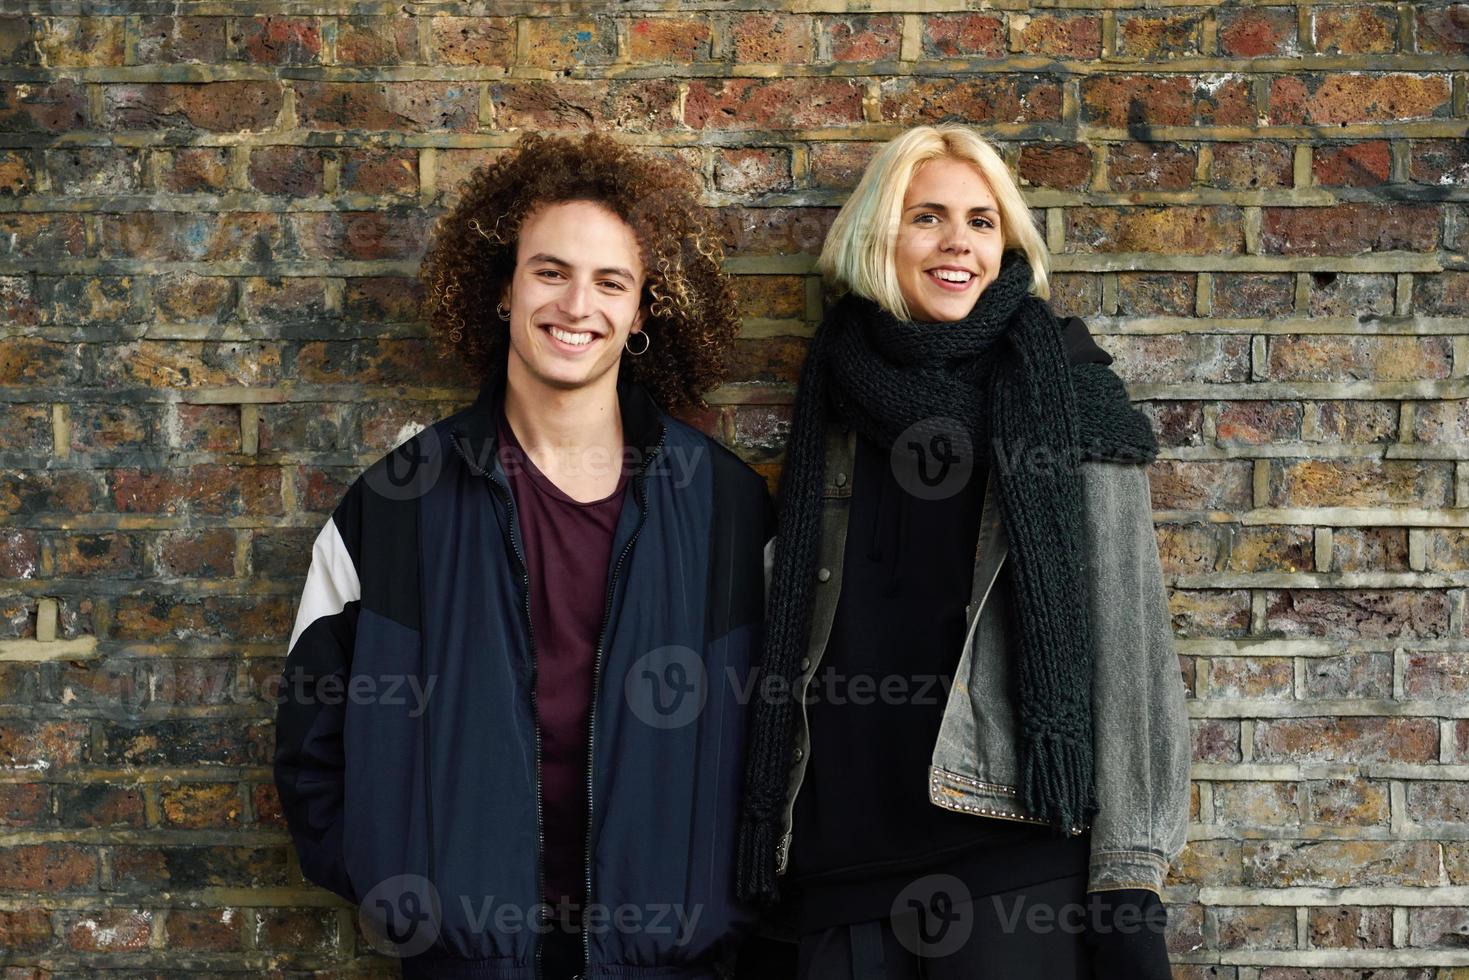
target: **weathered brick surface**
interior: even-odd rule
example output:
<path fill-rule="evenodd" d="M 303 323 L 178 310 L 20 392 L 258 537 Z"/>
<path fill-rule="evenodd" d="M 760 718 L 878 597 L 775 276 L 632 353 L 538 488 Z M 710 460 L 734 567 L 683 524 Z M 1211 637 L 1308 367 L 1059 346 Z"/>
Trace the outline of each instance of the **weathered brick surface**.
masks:
<path fill-rule="evenodd" d="M 420 326 L 415 268 L 433 224 L 470 172 L 528 131 L 609 130 L 694 168 L 717 215 L 747 323 L 729 381 L 689 421 L 722 438 L 774 483 L 789 433 L 791 393 L 815 322 L 812 266 L 835 211 L 880 143 L 908 124 L 965 119 L 992 136 L 1015 169 L 1054 254 L 1053 306 L 1084 318 L 1158 431 L 1162 454 L 1149 470 L 1179 662 L 1194 716 L 1190 843 L 1168 882 L 1175 977 L 1221 980 L 1455 979 L 1469 975 L 1463 890 L 1469 887 L 1469 463 L 1469 225 L 1466 108 L 1469 6 L 1461 2 L 975 4 L 959 0 L 665 4 L 261 3 L 11 4 L 0 13 L 0 533 L 0 942 L 8 977 L 197 972 L 364 975 L 384 965 L 299 874 L 270 775 L 274 684 L 316 528 L 363 464 L 472 396 L 474 380 L 435 358 Z"/>

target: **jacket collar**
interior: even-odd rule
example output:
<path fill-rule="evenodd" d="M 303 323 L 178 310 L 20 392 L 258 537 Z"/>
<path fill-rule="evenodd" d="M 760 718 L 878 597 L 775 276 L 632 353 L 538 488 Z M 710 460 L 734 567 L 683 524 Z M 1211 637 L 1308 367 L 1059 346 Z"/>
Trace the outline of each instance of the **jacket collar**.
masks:
<path fill-rule="evenodd" d="M 494 458 L 498 441 L 497 423 L 503 401 L 506 379 L 503 370 L 484 380 L 473 404 L 465 411 L 461 420 L 451 430 L 470 460 L 488 460 Z M 661 410 L 643 387 L 629 379 L 625 370 L 619 370 L 617 393 L 625 444 L 639 451 L 639 465 L 645 465 L 663 439 L 665 426 Z"/>

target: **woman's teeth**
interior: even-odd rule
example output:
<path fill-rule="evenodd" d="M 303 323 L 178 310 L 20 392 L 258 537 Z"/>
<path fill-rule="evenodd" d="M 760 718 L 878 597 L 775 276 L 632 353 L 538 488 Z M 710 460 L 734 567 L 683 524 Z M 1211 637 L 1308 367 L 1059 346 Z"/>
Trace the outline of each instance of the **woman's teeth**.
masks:
<path fill-rule="evenodd" d="M 587 332 L 572 333 L 551 325 L 548 329 L 552 336 L 566 344 L 577 346 L 585 345 L 594 339 L 594 334 Z"/>
<path fill-rule="evenodd" d="M 957 283 L 967 283 L 972 277 L 971 273 L 953 270 L 938 269 L 931 272 L 931 275 L 945 281 Z"/>

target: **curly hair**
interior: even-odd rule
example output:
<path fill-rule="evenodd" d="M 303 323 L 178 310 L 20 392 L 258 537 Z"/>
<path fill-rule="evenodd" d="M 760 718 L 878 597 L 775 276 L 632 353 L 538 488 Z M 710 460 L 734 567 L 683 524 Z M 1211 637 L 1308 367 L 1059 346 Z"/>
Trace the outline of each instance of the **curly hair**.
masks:
<path fill-rule="evenodd" d="M 709 213 L 699 204 L 693 174 L 673 162 L 645 155 L 596 132 L 577 139 L 526 134 L 511 151 L 474 171 L 466 181 L 460 201 L 438 220 L 419 274 L 425 288 L 425 315 L 435 340 L 446 352 L 463 360 L 482 380 L 504 371 L 509 331 L 495 310 L 515 270 L 518 236 L 527 218 L 544 205 L 586 200 L 602 205 L 630 225 L 639 246 L 646 274 L 641 301 L 646 313 L 642 326 L 649 336 L 649 351 L 641 357 L 624 356 L 622 367 L 666 408 L 704 405 L 702 394 L 722 382 L 740 322 L 730 278 L 722 271 L 723 243 L 713 231 Z"/>

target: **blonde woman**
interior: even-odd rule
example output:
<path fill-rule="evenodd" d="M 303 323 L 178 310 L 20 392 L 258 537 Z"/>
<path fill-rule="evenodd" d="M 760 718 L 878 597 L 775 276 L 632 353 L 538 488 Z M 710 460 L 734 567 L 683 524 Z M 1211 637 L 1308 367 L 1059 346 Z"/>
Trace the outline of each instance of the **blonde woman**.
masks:
<path fill-rule="evenodd" d="M 818 267 L 838 298 L 817 331 L 803 372 L 783 478 L 779 534 L 773 550 L 760 699 L 754 713 L 741 829 L 739 883 L 743 896 L 784 900 L 777 914 L 798 934 L 802 978 L 1168 977 L 1160 886 L 1185 841 L 1190 756 L 1183 688 L 1175 654 L 1150 509 L 1146 464 L 1158 453 L 1154 434 L 1078 318 L 1062 322 L 1048 308 L 1048 254 L 1009 169 L 991 145 L 965 126 L 912 129 L 880 149 L 830 230 Z"/>

